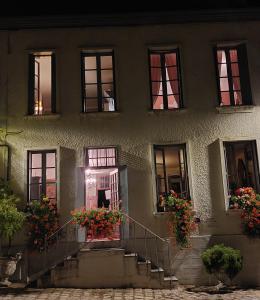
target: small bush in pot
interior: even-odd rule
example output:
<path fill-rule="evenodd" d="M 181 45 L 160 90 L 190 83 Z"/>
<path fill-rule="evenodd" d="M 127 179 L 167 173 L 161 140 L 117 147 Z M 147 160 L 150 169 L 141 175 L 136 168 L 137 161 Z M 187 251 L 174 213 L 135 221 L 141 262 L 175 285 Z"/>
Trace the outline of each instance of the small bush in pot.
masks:
<path fill-rule="evenodd" d="M 5 239 L 8 241 L 8 248 L 7 255 L 3 256 L 1 244 L 0 245 L 0 279 L 2 285 L 10 285 L 8 278 L 15 272 L 16 268 L 16 263 L 21 259 L 21 255 L 19 252 L 15 257 L 11 257 L 9 254 L 10 249 L 12 240 L 15 234 L 21 230 L 25 220 L 25 214 L 17 209 L 16 205 L 19 201 L 19 199 L 11 190 L 8 183 L 1 179 L 0 182 L 0 242 Z"/>
<path fill-rule="evenodd" d="M 229 247 L 224 246 L 224 244 L 216 244 L 203 252 L 201 257 L 204 265 L 208 273 L 212 274 L 221 282 L 219 283 L 230 285 L 235 276 L 241 271 L 243 264 L 243 258 L 239 250 Z"/>

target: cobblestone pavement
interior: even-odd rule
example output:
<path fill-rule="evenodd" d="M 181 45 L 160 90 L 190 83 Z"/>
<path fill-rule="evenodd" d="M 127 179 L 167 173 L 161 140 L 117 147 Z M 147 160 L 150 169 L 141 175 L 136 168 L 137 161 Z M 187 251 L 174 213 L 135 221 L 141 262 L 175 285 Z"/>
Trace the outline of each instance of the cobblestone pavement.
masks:
<path fill-rule="evenodd" d="M 208 294 L 203 292 L 197 293 L 188 292 L 182 288 L 178 288 L 170 290 L 135 289 L 76 289 L 54 288 L 50 288 L 48 289 L 27 289 L 20 292 L 13 291 L 9 292 L 0 290 L 0 299 L 7 300 L 11 299 L 38 300 L 68 299 L 71 300 L 77 299 L 81 300 L 85 299 L 94 300 L 155 300 L 163 299 L 184 300 L 189 299 L 194 300 L 198 299 L 203 300 L 260 300 L 260 290 L 255 290 L 251 289 L 247 290 L 237 290 L 231 293 L 223 294 Z"/>

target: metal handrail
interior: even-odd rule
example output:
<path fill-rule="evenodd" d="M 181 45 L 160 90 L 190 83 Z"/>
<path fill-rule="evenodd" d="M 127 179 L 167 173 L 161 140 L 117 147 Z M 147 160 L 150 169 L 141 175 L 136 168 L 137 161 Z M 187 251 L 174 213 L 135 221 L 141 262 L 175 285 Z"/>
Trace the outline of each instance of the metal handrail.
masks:
<path fill-rule="evenodd" d="M 50 236 L 46 237 L 48 241 L 50 239 L 55 235 L 57 235 L 58 231 L 59 232 L 68 225 L 71 224 L 72 220 L 73 222 L 73 218 L 72 218 L 69 220 L 60 227 L 52 234 Z"/>
<path fill-rule="evenodd" d="M 163 242 L 168 242 L 167 240 L 161 237 L 155 233 L 153 232 L 148 228 L 147 227 L 136 220 L 128 215 L 124 213 L 121 214 L 123 215 L 132 221 L 137 224 L 145 230 L 155 237 L 159 239 Z"/>
<path fill-rule="evenodd" d="M 130 232 L 128 232 L 128 236 L 125 240 L 124 233 L 124 223 L 122 229 L 122 234 L 121 238 L 125 244 L 126 250 L 130 250 L 135 252 L 140 256 L 144 258 L 147 264 L 150 262 L 157 266 L 157 268 L 161 268 L 165 271 L 167 270 L 168 275 L 170 275 L 170 283 L 172 283 L 172 278 L 173 272 L 171 260 L 171 256 L 170 241 L 167 239 L 161 237 L 139 222 L 125 213 L 121 212 L 124 217 L 132 222 L 133 226 L 132 230 L 133 236 L 130 237 Z M 158 243 L 160 242 L 166 246 L 166 251 L 165 255 L 164 255 L 159 258 L 159 250 Z M 144 233 L 143 236 L 137 236 L 136 231 L 136 225 L 139 226 Z M 143 244 L 141 244 L 141 248 L 136 252 L 137 246 L 137 241 L 139 238 L 139 247 L 143 239 Z M 152 242 L 154 242 L 150 247 L 147 245 Z M 164 245 L 161 249 L 164 250 Z"/>

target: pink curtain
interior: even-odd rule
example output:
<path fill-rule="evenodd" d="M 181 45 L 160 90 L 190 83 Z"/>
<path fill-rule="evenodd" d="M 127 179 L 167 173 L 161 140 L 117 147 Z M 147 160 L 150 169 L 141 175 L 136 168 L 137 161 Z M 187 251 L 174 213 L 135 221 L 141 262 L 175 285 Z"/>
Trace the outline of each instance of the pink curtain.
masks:
<path fill-rule="evenodd" d="M 160 56 L 158 55 L 151 55 L 151 70 L 152 88 L 153 100 L 153 104 L 154 106 L 158 97 L 157 95 L 159 94 L 160 86 L 161 72 L 160 65 L 161 67 L 160 60 Z"/>
<path fill-rule="evenodd" d="M 179 93 L 177 89 L 178 83 L 178 81 L 173 81 L 177 79 L 178 79 L 177 68 L 176 53 L 172 53 L 170 54 L 166 54 L 165 56 L 165 60 L 168 76 L 170 81 L 170 85 L 173 93 L 175 94 Z M 179 99 L 176 99 L 176 97 L 174 94 L 173 99 L 173 103 L 171 103 L 173 107 L 178 108 L 179 106 Z M 168 103 L 168 106 L 170 106 L 170 103 Z M 173 67 L 174 65 L 175 67 L 175 68 Z"/>
<path fill-rule="evenodd" d="M 237 50 L 234 49 L 229 51 L 230 57 L 230 61 L 233 63 L 237 63 L 238 65 Z M 239 92 L 234 91 L 234 99 L 235 105 L 237 105 L 242 104 L 241 95 Z M 233 73 L 232 75 L 233 79 L 233 89 L 239 91 L 240 91 L 239 77 L 233 77 Z M 236 75 L 239 76 L 239 73 Z"/>

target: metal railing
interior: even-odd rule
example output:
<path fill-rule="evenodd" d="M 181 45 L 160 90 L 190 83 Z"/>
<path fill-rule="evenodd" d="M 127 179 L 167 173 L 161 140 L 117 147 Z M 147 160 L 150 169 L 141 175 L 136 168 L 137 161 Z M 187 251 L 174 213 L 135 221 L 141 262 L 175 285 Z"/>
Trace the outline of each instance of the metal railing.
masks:
<path fill-rule="evenodd" d="M 171 246 L 170 241 L 161 237 L 139 222 L 123 212 L 124 221 L 121 227 L 121 246 L 128 252 L 134 253 L 138 255 L 139 259 L 147 263 L 151 263 L 151 267 L 159 270 L 160 268 L 164 270 L 166 276 L 173 276 L 172 263 Z"/>
<path fill-rule="evenodd" d="M 71 219 L 58 229 L 58 230 L 48 237 L 46 235 L 44 242 L 43 250 L 40 252 L 33 252 L 29 254 L 28 261 L 28 277 L 27 281 L 31 282 L 38 278 L 52 268 L 57 265 L 63 262 L 67 258 L 77 253 L 80 249 L 81 245 L 78 234 L 79 232 L 79 226 L 72 223 L 72 219 Z"/>
<path fill-rule="evenodd" d="M 163 269 L 166 276 L 173 276 L 172 265 L 171 245 L 169 240 L 163 238 L 153 232 L 148 228 L 127 214 L 123 213 L 124 221 L 120 227 L 120 241 L 121 247 L 125 249 L 126 253 L 133 253 L 137 255 L 140 261 L 142 261 L 147 264 L 151 264 L 151 269 Z M 83 230 L 81 231 L 80 226 L 72 223 L 72 219 L 70 219 L 54 233 L 48 237 L 45 238 L 43 250 L 40 252 L 31 252 L 28 258 L 28 275 L 27 282 L 31 282 L 37 279 L 51 269 L 61 263 L 69 257 L 76 254 L 87 243 L 85 233 Z M 82 237 L 79 236 L 79 233 L 83 233 Z"/>

